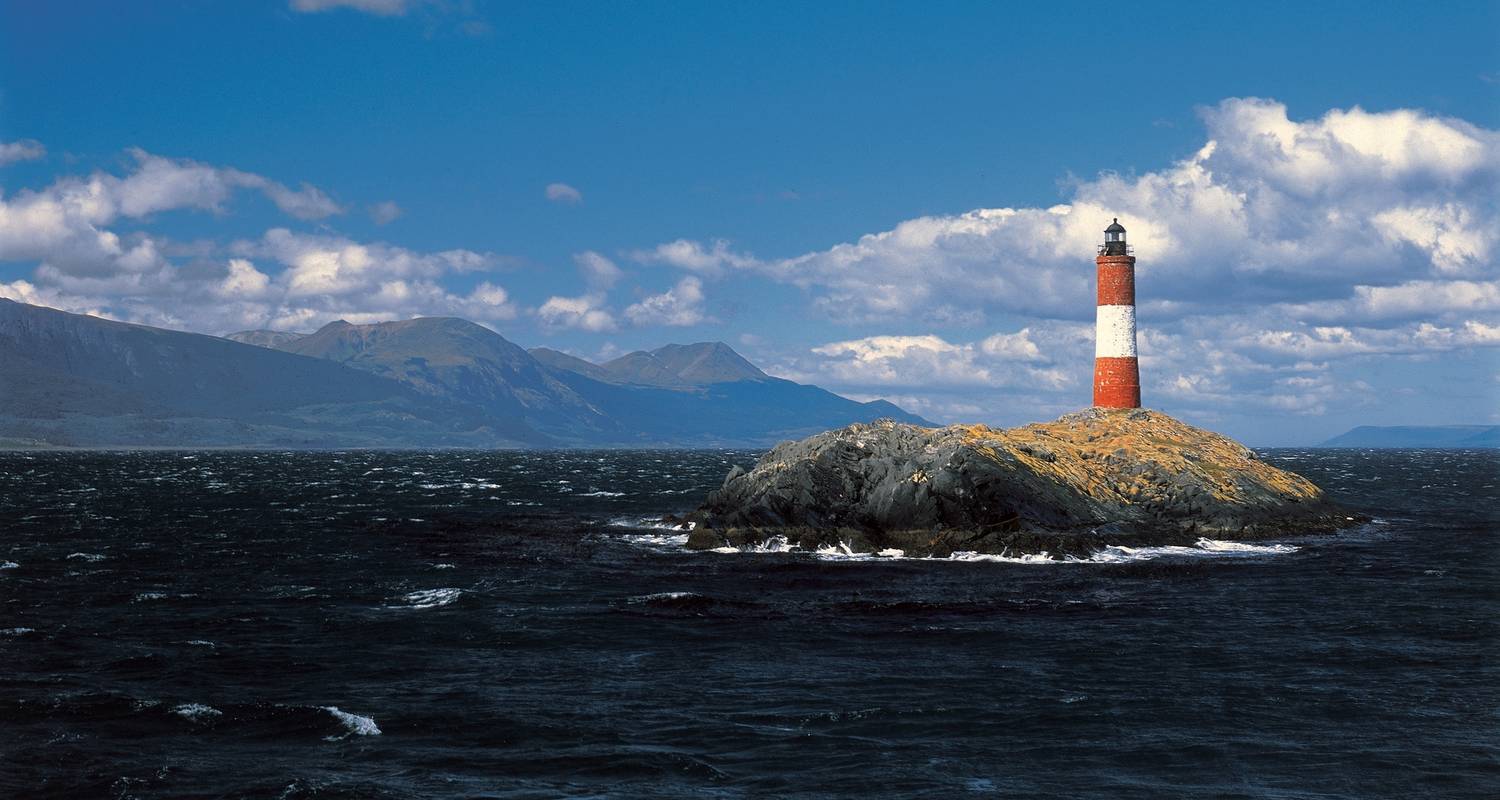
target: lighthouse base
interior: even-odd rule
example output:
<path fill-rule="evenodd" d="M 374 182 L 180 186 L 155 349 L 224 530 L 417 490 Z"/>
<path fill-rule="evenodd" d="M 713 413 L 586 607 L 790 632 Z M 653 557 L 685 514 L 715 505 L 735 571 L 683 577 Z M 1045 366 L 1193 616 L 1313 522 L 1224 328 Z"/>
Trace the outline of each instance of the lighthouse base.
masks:
<path fill-rule="evenodd" d="M 1136 357 L 1097 357 L 1096 361 L 1094 381 L 1093 406 L 1103 408 L 1140 408 L 1141 404 L 1138 361 Z"/>

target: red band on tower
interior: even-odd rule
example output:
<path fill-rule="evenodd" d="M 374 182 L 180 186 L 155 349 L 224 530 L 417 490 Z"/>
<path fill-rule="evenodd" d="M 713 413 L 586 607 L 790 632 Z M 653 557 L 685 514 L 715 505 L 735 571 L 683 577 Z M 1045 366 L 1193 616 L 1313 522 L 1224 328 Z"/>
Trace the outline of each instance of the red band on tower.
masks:
<path fill-rule="evenodd" d="M 1137 408 L 1141 405 L 1138 364 L 1135 357 L 1096 357 L 1093 406 L 1108 408 Z"/>
<path fill-rule="evenodd" d="M 1097 294 L 1097 305 L 1135 305 L 1134 259 L 1130 257 L 1101 256 L 1096 259 L 1098 269 Z"/>

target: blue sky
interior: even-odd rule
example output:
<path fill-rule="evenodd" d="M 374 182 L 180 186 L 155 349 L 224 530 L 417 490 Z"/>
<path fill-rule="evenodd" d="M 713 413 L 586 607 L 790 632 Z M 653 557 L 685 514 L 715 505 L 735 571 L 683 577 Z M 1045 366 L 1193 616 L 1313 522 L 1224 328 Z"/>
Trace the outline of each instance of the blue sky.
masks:
<path fill-rule="evenodd" d="M 1077 4 L 1061 8 L 992 4 L 563 4 L 294 0 L 288 3 L 0 3 L 0 296 L 205 333 L 441 314 L 469 316 L 525 346 L 548 345 L 593 358 L 674 341 L 725 340 L 772 372 L 861 397 L 886 397 L 937 420 L 1012 424 L 1051 417 L 1089 402 L 1092 243 L 1112 215 L 1127 223 L 1139 257 L 1145 403 L 1259 444 L 1314 442 L 1356 424 L 1498 422 L 1500 167 L 1500 5 L 1448 3 L 1440 15 L 1415 4 Z"/>

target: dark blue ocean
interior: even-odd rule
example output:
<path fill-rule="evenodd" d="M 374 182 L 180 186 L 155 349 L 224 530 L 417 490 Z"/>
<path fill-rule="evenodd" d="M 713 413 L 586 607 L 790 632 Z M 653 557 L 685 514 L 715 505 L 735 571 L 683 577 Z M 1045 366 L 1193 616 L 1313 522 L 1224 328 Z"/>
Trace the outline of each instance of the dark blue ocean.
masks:
<path fill-rule="evenodd" d="M 111 798 L 993 797 L 1024 798 L 1493 798 L 1500 795 L 1500 459 L 1496 451 L 1271 450 L 1266 459 L 1304 474 L 1376 521 L 1330 537 L 1101 553 L 1093 561 L 855 558 L 836 552 L 688 553 L 659 517 L 690 508 L 751 452 L 0 453 L 0 797 Z"/>

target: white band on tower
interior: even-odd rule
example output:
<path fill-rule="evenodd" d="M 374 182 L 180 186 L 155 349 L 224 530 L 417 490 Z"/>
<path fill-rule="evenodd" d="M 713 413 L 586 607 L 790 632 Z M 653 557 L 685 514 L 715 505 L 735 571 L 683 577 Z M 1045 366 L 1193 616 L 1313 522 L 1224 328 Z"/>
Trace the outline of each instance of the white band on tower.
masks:
<path fill-rule="evenodd" d="M 1135 305 L 1101 305 L 1097 307 L 1096 330 L 1096 357 L 1105 358 L 1137 357 Z"/>

